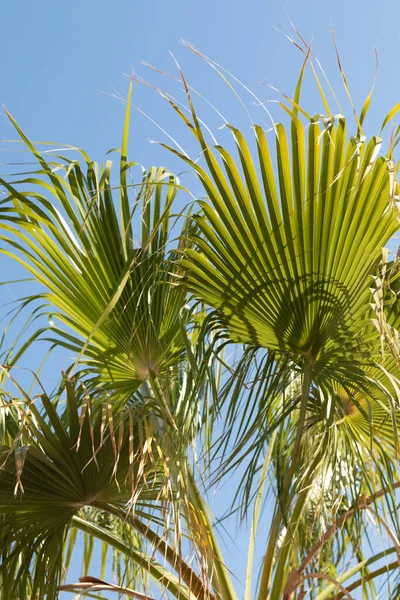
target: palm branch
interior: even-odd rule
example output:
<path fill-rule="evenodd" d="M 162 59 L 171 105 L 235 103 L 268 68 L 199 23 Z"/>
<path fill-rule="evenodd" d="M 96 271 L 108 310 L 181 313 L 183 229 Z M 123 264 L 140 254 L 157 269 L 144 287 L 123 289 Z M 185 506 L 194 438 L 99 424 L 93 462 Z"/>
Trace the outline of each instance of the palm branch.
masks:
<path fill-rule="evenodd" d="M 127 138 L 128 110 L 121 151 L 119 185 L 113 185 L 110 160 L 100 167 L 80 150 L 85 168 L 76 160 L 60 157 L 55 161 L 47 162 L 42 153 L 35 149 L 12 118 L 19 135 L 38 162 L 40 169 L 19 180 L 11 182 L 1 180 L 8 196 L 2 201 L 1 215 L 2 227 L 2 252 L 16 257 L 45 289 L 39 298 L 51 318 L 52 326 L 47 332 L 52 341 L 77 354 L 76 362 L 84 362 L 86 373 L 107 385 L 112 380 L 114 389 L 118 389 L 122 403 L 131 396 L 150 375 L 164 375 L 182 356 L 179 317 L 183 302 L 183 292 L 172 289 L 176 268 L 168 247 L 172 203 L 177 191 L 178 181 L 169 171 L 153 167 L 147 172 L 143 170 L 141 183 L 130 183 L 130 171 L 135 167 L 127 159 Z M 118 214 L 112 197 L 117 190 L 120 206 Z M 32 191 L 18 191 L 32 185 Z"/>
<path fill-rule="evenodd" d="M 47 163 L 15 124 L 23 140 L 41 167 L 34 177 L 3 183 L 8 193 L 1 210 L 3 251 L 17 258 L 44 288 L 43 294 L 29 296 L 22 301 L 28 306 L 39 300 L 39 316 L 51 314 L 51 327 L 37 329 L 17 353 L 8 353 L 6 373 L 36 338 L 47 339 L 53 345 L 73 351 L 77 357 L 65 376 L 61 392 L 73 395 L 75 403 L 82 407 L 82 424 L 93 414 L 94 429 L 89 425 L 92 455 L 75 468 L 85 474 L 88 465 L 98 469 L 97 452 L 109 427 L 109 469 L 102 469 L 105 479 L 98 482 L 98 490 L 105 493 L 110 482 L 110 469 L 115 476 L 121 453 L 133 463 L 132 434 L 140 438 L 139 471 L 152 490 L 143 510 L 161 528 L 162 534 L 156 535 L 143 525 L 138 535 L 153 544 L 178 572 L 178 576 L 162 575 L 163 567 L 121 541 L 120 522 L 126 520 L 130 510 L 140 515 L 140 499 L 132 487 L 129 499 L 118 481 L 116 490 L 121 510 L 101 509 L 99 517 L 112 513 L 113 532 L 96 522 L 99 507 L 86 498 L 78 512 L 66 509 L 65 518 L 56 532 L 52 523 L 40 533 L 24 523 L 35 538 L 31 555 L 22 561 L 28 568 L 27 577 L 37 573 L 39 584 L 30 583 L 25 592 L 54 595 L 60 582 L 62 549 L 68 542 L 63 568 L 67 569 L 76 539 L 76 529 L 84 530 L 87 541 L 96 538 L 147 572 L 175 595 L 211 594 L 208 588 L 232 590 L 212 529 L 206 505 L 197 489 L 190 465 L 191 448 L 218 387 L 219 367 L 210 363 L 210 348 L 203 342 L 201 309 L 184 305 L 186 293 L 175 285 L 180 269 L 174 258 L 186 236 L 186 223 L 175 249 L 170 239 L 175 216 L 170 212 L 178 187 L 177 179 L 163 169 L 151 169 L 138 186 L 127 184 L 127 174 L 132 165 L 126 159 L 129 106 L 126 115 L 120 166 L 120 215 L 116 214 L 110 181 L 111 165 L 108 161 L 97 176 L 97 166 L 81 151 L 86 167 L 85 175 L 79 162 L 60 157 L 57 162 Z M 25 544 L 18 545 L 16 541 L 22 530 L 15 525 L 5 543 L 4 585 L 11 586 Z M 204 583 L 173 547 L 180 547 L 182 537 L 190 539 L 197 559 L 206 565 L 203 570 L 208 583 Z M 17 472 L 12 458 L 19 447 L 20 430 L 8 430 L 6 449 L 9 487 Z M 44 406 L 54 422 L 68 428 L 68 412 L 53 411 L 52 402 L 59 404 L 58 394 Z M 44 553 L 39 563 L 36 554 L 52 540 L 57 540 L 58 552 Z M 18 505 L 8 488 L 8 503 L 3 503 L 2 512 L 6 517 L 13 506 L 18 514 Z M 63 442 L 71 449 L 77 443 L 75 430 L 75 442 L 63 435 Z M 27 185 L 36 186 L 34 192 L 19 191 Z M 44 469 L 51 469 L 54 458 L 50 455 Z M 5 402 L 6 411 L 12 411 L 15 402 Z M 50 191 L 61 207 L 46 198 Z M 138 190 L 137 197 L 129 197 L 130 187 Z M 57 515 L 55 498 L 47 497 L 48 506 L 54 504 Z M 129 439 L 129 450 L 123 443 L 125 434 Z M 173 538 L 163 541 L 173 527 Z M 88 554 L 92 553 L 93 543 L 88 541 Z M 16 559 L 11 566 L 7 551 Z M 54 581 L 49 588 L 45 573 Z M 51 556 L 57 556 L 57 562 L 49 564 Z M 30 508 L 32 498 L 23 496 Z M 145 473 L 150 464 L 152 475 Z M 30 453 L 30 442 L 24 452 Z"/>

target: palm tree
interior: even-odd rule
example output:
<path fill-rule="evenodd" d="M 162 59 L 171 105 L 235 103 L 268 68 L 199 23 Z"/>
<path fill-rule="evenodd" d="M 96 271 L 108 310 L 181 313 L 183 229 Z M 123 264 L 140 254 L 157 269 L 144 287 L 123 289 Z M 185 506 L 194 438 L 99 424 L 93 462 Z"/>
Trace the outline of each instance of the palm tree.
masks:
<path fill-rule="evenodd" d="M 397 182 L 393 154 L 398 138 L 394 135 L 385 156 L 380 154 L 381 137 L 366 140 L 362 128 L 371 94 L 356 121 L 356 134 L 348 139 L 346 118 L 333 115 L 314 69 L 327 114 L 311 116 L 300 106 L 301 81 L 312 56 L 308 50 L 293 100 L 282 103 L 289 125 L 274 124 L 274 153 L 262 127 L 253 125 L 257 154 L 254 158 L 243 134 L 229 123 L 238 154 L 207 140 L 208 131 L 195 111 L 191 89 L 181 73 L 187 97 L 189 114 L 168 93 L 162 95 L 197 138 L 201 161 L 170 147 L 198 176 L 207 196 L 184 214 L 173 213 L 173 202 L 181 184 L 167 169 L 144 170 L 139 185 L 129 178 L 134 165 L 127 158 L 131 87 L 129 92 L 121 151 L 119 184 L 112 184 L 110 160 L 99 168 L 82 150 L 80 161 L 60 156 L 48 163 L 10 116 L 20 136 L 38 162 L 39 170 L 17 181 L 0 180 L 6 194 L 0 208 L 1 250 L 24 265 L 44 291 L 21 300 L 32 311 L 27 327 L 35 328 L 26 341 L 4 355 L 1 433 L 0 507 L 2 515 L 0 580 L 4 599 L 56 598 L 60 589 L 96 597 L 103 589 L 142 599 L 158 587 L 175 598 L 235 600 L 234 582 L 221 552 L 203 486 L 204 476 L 218 482 L 240 466 L 243 473 L 235 500 L 242 517 L 252 515 L 244 597 L 270 599 L 353 597 L 353 590 L 362 589 L 365 598 L 376 598 L 375 580 L 388 571 L 394 588 L 400 559 L 399 524 L 397 517 L 399 396 L 398 361 L 398 262 L 389 262 L 385 247 L 397 229 Z M 50 398 L 42 389 L 33 397 L 15 381 L 12 368 L 38 338 L 73 352 L 75 359 Z M 252 582 L 256 535 L 264 497 L 273 490 L 274 504 L 256 591 Z M 104 582 L 105 568 L 94 577 L 87 575 L 94 543 L 102 543 L 104 568 L 108 549 L 113 550 L 119 585 Z M 73 554 L 78 531 L 84 532 L 84 578 L 77 584 L 61 584 Z M 388 547 L 379 552 L 363 552 L 372 522 L 389 539 Z M 50 315 L 50 326 L 35 330 L 36 319 Z M 397 107 L 383 120 L 383 130 L 397 112 Z M 230 75 L 212 63 L 224 79 Z M 112 196 L 119 195 L 119 213 Z"/>

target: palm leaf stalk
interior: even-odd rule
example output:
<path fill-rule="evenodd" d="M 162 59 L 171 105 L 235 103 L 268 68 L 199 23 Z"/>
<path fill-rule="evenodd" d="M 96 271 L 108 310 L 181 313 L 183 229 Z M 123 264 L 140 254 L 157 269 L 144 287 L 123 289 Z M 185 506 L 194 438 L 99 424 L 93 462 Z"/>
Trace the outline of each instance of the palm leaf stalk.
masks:
<path fill-rule="evenodd" d="M 151 597 L 131 589 L 113 585 L 100 580 L 96 580 L 96 578 L 85 577 L 80 579 L 79 583 L 60 586 L 60 591 L 84 592 L 112 591 L 122 593 L 127 597 L 135 598 L 138 600 L 153 600 Z"/>

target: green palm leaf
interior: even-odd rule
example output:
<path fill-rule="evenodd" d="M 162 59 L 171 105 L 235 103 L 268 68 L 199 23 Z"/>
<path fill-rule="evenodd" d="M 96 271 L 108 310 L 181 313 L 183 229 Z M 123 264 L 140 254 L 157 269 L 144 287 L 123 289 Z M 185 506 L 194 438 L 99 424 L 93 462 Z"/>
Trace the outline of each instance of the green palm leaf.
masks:
<path fill-rule="evenodd" d="M 178 180 L 164 169 L 152 168 L 144 173 L 140 184 L 127 184 L 128 174 L 134 165 L 127 162 L 127 130 L 124 131 L 119 186 L 113 186 L 111 176 L 111 160 L 100 168 L 81 151 L 85 168 L 77 161 L 62 157 L 57 161 L 48 163 L 29 141 L 10 116 L 22 139 L 39 162 L 40 170 L 23 179 L 12 182 L 0 181 L 9 194 L 2 202 L 0 211 L 2 252 L 18 259 L 46 290 L 41 296 L 44 312 L 48 312 L 52 326 L 50 330 L 50 340 L 72 351 L 78 356 L 76 362 L 85 363 L 85 371 L 120 393 L 121 402 L 130 397 L 150 375 L 162 375 L 180 359 L 183 352 L 179 319 L 184 293 L 171 287 L 178 270 L 167 246 L 171 227 L 171 206 L 177 191 Z M 116 210 L 113 198 L 113 187 L 120 192 L 120 214 Z M 125 121 L 129 122 L 129 103 Z"/>
<path fill-rule="evenodd" d="M 345 118 L 316 115 L 304 124 L 297 115 L 302 75 L 292 110 L 283 106 L 290 119 L 288 127 L 281 123 L 274 126 L 274 152 L 261 125 L 253 125 L 257 155 L 253 157 L 243 133 L 228 123 L 238 153 L 234 155 L 223 146 L 210 144 L 192 102 L 188 86 L 182 74 L 192 120 L 188 119 L 172 99 L 166 98 L 197 139 L 201 158 L 192 159 L 166 146 L 194 169 L 202 184 L 207 198 L 199 202 L 201 211 L 193 217 L 198 231 L 191 235 L 194 246 L 187 249 L 180 263 L 186 273 L 182 284 L 199 300 L 211 308 L 214 328 L 230 342 L 245 345 L 245 352 L 223 396 L 230 405 L 226 419 L 236 432 L 235 452 L 227 452 L 229 462 L 251 456 L 243 493 L 246 508 L 256 468 L 275 429 L 279 431 L 275 462 L 278 500 L 264 562 L 258 598 L 280 597 L 284 590 L 285 569 L 290 558 L 305 551 L 308 542 L 301 533 L 311 501 L 310 490 L 334 468 L 341 472 L 340 462 L 346 455 L 359 476 L 356 486 L 342 478 L 332 504 L 338 510 L 345 495 L 351 503 L 366 487 L 371 494 L 382 482 L 393 481 L 397 448 L 399 390 L 395 358 L 381 366 L 381 341 L 389 342 L 378 316 L 378 331 L 373 321 L 371 302 L 380 302 L 379 277 L 382 249 L 398 229 L 395 195 L 397 191 L 391 145 L 386 156 L 379 156 L 382 140 L 377 136 L 367 141 L 359 127 L 355 136 L 348 138 Z M 254 367 L 255 352 L 260 348 L 268 351 L 263 367 Z M 294 395 L 293 382 L 298 379 L 299 389 Z M 283 524 L 284 528 L 278 551 L 276 547 Z M 218 65 L 206 58 L 225 79 Z M 248 381 L 249 391 L 243 389 L 243 383 Z"/>
<path fill-rule="evenodd" d="M 50 312 L 52 323 L 43 336 L 78 355 L 69 373 L 79 365 L 77 388 L 65 379 L 67 410 L 61 413 L 61 397 L 52 402 L 43 394 L 41 411 L 28 400 L 29 411 L 4 398 L 4 416 L 0 422 L 3 467 L 0 471 L 0 511 L 5 518 L 0 540 L 3 556 L 0 579 L 13 594 L 55 597 L 61 578 L 63 557 L 68 564 L 78 529 L 85 533 L 85 568 L 89 568 L 94 536 L 134 565 L 126 577 L 134 579 L 137 567 L 159 581 L 176 597 L 232 600 L 235 596 L 205 504 L 191 469 L 192 450 L 204 425 L 206 457 L 222 454 L 225 471 L 245 465 L 239 494 L 243 516 L 256 498 L 247 577 L 249 595 L 255 529 L 261 507 L 261 491 L 253 485 L 262 462 L 261 487 L 269 476 L 276 501 L 260 578 L 258 599 L 292 597 L 296 586 L 322 576 L 339 581 L 339 566 L 350 553 L 357 559 L 357 572 L 369 564 L 358 545 L 369 529 L 363 513 L 377 509 L 399 534 L 396 503 L 399 414 L 397 269 L 381 251 L 397 228 L 397 185 L 391 155 L 396 139 L 385 156 L 380 156 L 381 138 L 365 139 L 361 132 L 371 93 L 362 110 L 355 137 L 348 137 L 346 119 L 331 116 L 324 96 L 327 117 L 311 116 L 299 106 L 301 82 L 311 52 L 309 48 L 293 101 L 283 107 L 290 123 L 274 126 L 274 150 L 261 126 L 254 125 L 255 157 L 241 132 L 229 124 L 237 154 L 220 145 L 210 146 L 184 79 L 191 121 L 168 95 L 164 95 L 197 139 L 203 163 L 174 151 L 197 173 L 206 194 L 192 220 L 184 225 L 178 248 L 171 251 L 172 203 L 180 184 L 164 169 L 151 169 L 138 185 L 130 184 L 127 151 L 130 93 L 121 150 L 119 189 L 120 211 L 116 211 L 110 160 L 100 168 L 82 152 L 80 162 L 60 157 L 48 163 L 14 123 L 25 144 L 39 162 L 39 170 L 15 182 L 1 181 L 8 193 L 0 208 L 2 251 L 18 259 L 44 287 L 44 293 L 22 300 L 25 307 L 43 301 L 34 318 Z M 146 553 L 142 541 L 159 551 L 178 574 L 177 578 Z M 198 573 L 182 560 L 182 542 L 186 538 L 199 563 Z M 232 343 L 241 358 L 234 364 L 224 361 L 223 350 Z M 222 413 L 228 425 L 215 441 L 214 423 Z M 24 353 L 25 345 L 7 359 L 10 365 Z M 25 346 L 44 333 L 38 329 Z M 163 529 L 160 536 L 152 528 L 153 524 Z"/>
<path fill-rule="evenodd" d="M 375 158 L 381 142 L 376 137 L 367 144 L 362 138 L 346 141 L 346 124 L 344 119 L 324 124 L 315 119 L 308 127 L 308 147 L 305 142 L 306 129 L 297 117 L 292 117 L 291 153 L 283 124 L 277 126 L 276 138 L 277 182 L 274 175 L 268 142 L 261 127 L 255 126 L 259 165 L 254 163 L 242 134 L 231 126 L 243 173 L 237 168 L 233 157 L 222 146 L 214 149 L 222 159 L 225 172 L 221 169 L 212 149 L 206 143 L 195 115 L 194 124 L 210 173 L 192 162 L 210 199 L 201 203 L 205 215 L 194 217 L 202 234 L 196 241 L 197 249 L 188 249 L 182 264 L 187 271 L 186 285 L 190 291 L 217 311 L 221 322 L 233 341 L 260 346 L 309 361 L 315 376 L 332 372 L 337 380 L 348 381 L 351 350 L 356 352 L 369 307 L 369 287 L 381 257 L 381 249 L 397 229 L 396 210 L 393 205 L 389 163 L 384 157 Z"/>
<path fill-rule="evenodd" d="M 168 521 L 164 516 L 174 504 L 175 486 L 168 472 L 168 466 L 152 433 L 153 408 L 145 404 L 141 407 L 133 406 L 115 416 L 112 412 L 111 400 L 104 395 L 91 399 L 85 392 L 85 400 L 79 413 L 79 395 L 67 378 L 66 383 L 66 409 L 61 416 L 44 393 L 40 398 L 42 411 L 32 402 L 11 401 L 21 414 L 21 429 L 11 446 L 2 446 L 0 450 L 0 509 L 2 524 L 0 535 L 1 560 L 0 577 L 5 591 L 4 600 L 34 596 L 55 598 L 64 572 L 63 555 L 67 564 L 77 535 L 71 537 L 73 528 L 77 528 L 113 547 L 119 557 L 136 563 L 136 570 L 127 565 L 123 572 L 130 582 L 142 570 L 157 579 L 165 577 L 166 587 L 179 597 L 185 597 L 185 587 L 163 566 L 155 563 L 141 550 L 140 543 L 146 542 L 170 561 L 174 569 L 179 569 L 184 582 L 191 580 L 201 589 L 203 585 L 189 567 L 179 560 L 174 548 L 174 533 L 166 529 Z M 165 539 L 153 532 L 152 527 L 164 529 Z M 85 563 L 89 567 L 91 550 L 87 547 Z M 171 547 L 166 541 L 171 536 Z M 69 551 L 66 544 L 69 533 Z"/>

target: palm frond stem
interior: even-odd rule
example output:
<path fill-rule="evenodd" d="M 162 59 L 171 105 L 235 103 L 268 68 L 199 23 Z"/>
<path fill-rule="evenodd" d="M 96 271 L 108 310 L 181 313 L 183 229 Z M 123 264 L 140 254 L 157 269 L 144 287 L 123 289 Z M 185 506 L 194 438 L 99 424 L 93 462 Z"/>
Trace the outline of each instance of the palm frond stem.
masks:
<path fill-rule="evenodd" d="M 352 584 L 348 585 L 346 589 L 350 592 L 356 589 L 362 585 L 380 576 L 393 570 L 398 568 L 398 561 L 394 561 L 377 569 L 365 575 L 354 582 Z M 341 600 L 343 597 L 343 593 L 339 593 L 331 599 L 334 600 Z M 316 600 L 321 600 L 322 596 L 318 595 Z"/>
<path fill-rule="evenodd" d="M 322 573 L 310 573 L 305 576 L 305 578 L 312 578 L 326 580 L 330 582 L 341 590 L 341 597 L 345 597 L 345 596 L 350 600 L 354 600 L 354 599 L 351 595 L 348 589 L 344 588 L 339 582 L 332 577 L 326 574 Z"/>
<path fill-rule="evenodd" d="M 299 573 L 303 573 L 307 567 L 319 552 L 323 546 L 348 519 L 353 516 L 356 510 L 356 507 L 352 507 L 338 518 L 328 529 L 308 554 L 298 569 Z M 362 509 L 368 509 L 373 502 L 388 493 L 390 489 L 386 488 L 377 492 L 365 499 L 360 498 L 360 501 L 357 508 Z M 396 489 L 400 488 L 400 481 L 392 483 L 392 488 Z"/>
<path fill-rule="evenodd" d="M 176 576 L 171 573 L 163 566 L 144 553 L 134 549 L 103 528 L 80 517 L 74 516 L 72 519 L 72 525 L 78 529 L 93 536 L 103 542 L 116 549 L 137 564 L 151 575 L 156 581 L 161 583 L 176 598 L 182 600 L 190 600 L 191 596 L 190 592 Z"/>
<path fill-rule="evenodd" d="M 59 591 L 77 592 L 78 596 L 82 595 L 86 595 L 90 592 L 97 592 L 104 591 L 117 592 L 131 598 L 135 598 L 137 600 L 154 600 L 153 598 L 147 595 L 128 588 L 105 583 L 100 583 L 81 582 L 73 584 L 64 584 L 58 587 Z"/>
<path fill-rule="evenodd" d="M 306 363 L 303 372 L 302 389 L 302 393 L 299 418 L 297 424 L 297 431 L 292 456 L 291 464 L 283 483 L 282 489 L 271 526 L 269 536 L 266 553 L 264 557 L 259 588 L 258 600 L 264 600 L 268 597 L 272 575 L 274 567 L 274 555 L 277 542 L 288 504 L 293 478 L 295 473 L 301 450 L 301 441 L 304 430 L 311 380 L 310 364 Z M 282 583 L 289 549 L 289 544 L 286 542 L 280 553 L 275 575 L 271 598 L 273 598 L 274 591 L 278 586 L 282 587 Z M 306 500 L 306 493 L 301 494 L 301 502 L 297 501 L 296 505 L 298 511 Z"/>
<path fill-rule="evenodd" d="M 215 596 L 210 592 L 205 583 L 195 572 L 182 558 L 179 552 L 177 552 L 160 536 L 138 518 L 134 516 L 129 516 L 128 521 L 138 533 L 148 540 L 153 548 L 157 550 L 174 569 L 193 595 L 200 600 L 215 600 Z M 101 508 L 123 520 L 127 518 L 125 513 L 117 508 L 102 504 Z"/>
<path fill-rule="evenodd" d="M 192 472 L 188 471 L 187 485 L 188 487 L 188 496 L 196 511 L 202 520 L 201 523 L 201 533 L 211 551 L 212 564 L 217 576 L 217 580 L 212 586 L 217 590 L 221 600 L 236 600 L 237 596 L 230 577 L 228 569 L 225 563 L 217 540 L 215 531 L 210 520 L 209 514 L 203 498 L 200 492 Z"/>
<path fill-rule="evenodd" d="M 276 428 L 273 432 L 269 441 L 268 449 L 265 456 L 258 488 L 255 500 L 253 522 L 252 520 L 247 563 L 245 591 L 244 596 L 245 600 L 251 600 L 251 584 L 253 565 L 254 545 L 255 545 L 258 522 L 263 496 L 263 493 L 266 480 L 271 461 L 271 459 L 278 431 Z"/>
<path fill-rule="evenodd" d="M 355 574 L 396 551 L 395 547 L 391 547 L 367 559 L 362 560 L 338 577 L 337 581 L 341 583 L 354 576 Z M 381 575 L 387 570 L 388 571 L 398 567 L 398 562 L 394 561 L 369 573 L 365 574 L 360 578 L 358 580 L 347 586 L 347 590 L 351 591 L 365 582 Z M 316 596 L 315 600 L 327 600 L 335 590 L 335 586 L 333 584 L 328 586 Z M 337 600 L 340 598 L 340 594 L 334 598 Z"/>

